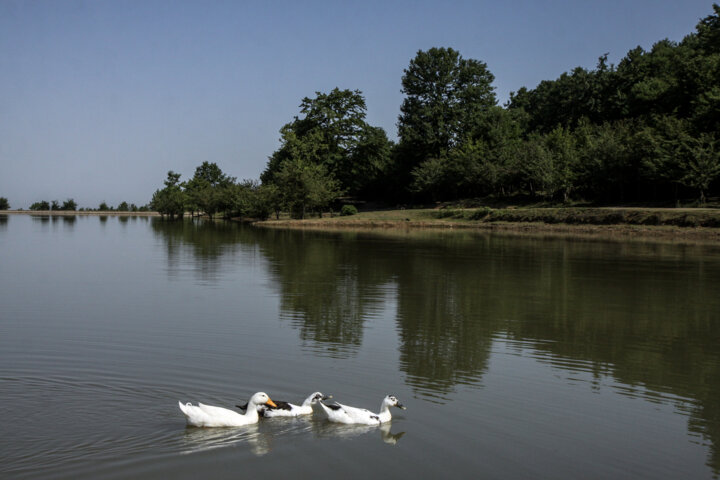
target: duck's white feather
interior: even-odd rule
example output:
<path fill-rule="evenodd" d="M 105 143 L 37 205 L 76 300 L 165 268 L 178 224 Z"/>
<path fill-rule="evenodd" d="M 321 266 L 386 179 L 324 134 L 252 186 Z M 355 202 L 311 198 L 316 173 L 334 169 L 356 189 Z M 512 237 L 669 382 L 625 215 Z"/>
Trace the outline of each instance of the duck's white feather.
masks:
<path fill-rule="evenodd" d="M 242 426 L 255 423 L 259 420 L 256 413 L 254 417 L 252 416 L 242 415 L 228 409 L 200 404 L 197 407 L 189 403 L 185 404 L 179 403 L 180 408 L 186 417 L 188 425 L 199 427 L 231 427 Z"/>
<path fill-rule="evenodd" d="M 268 396 L 261 391 L 252 396 L 248 404 L 250 407 L 245 414 L 240 414 L 232 410 L 221 407 L 207 405 L 200 403 L 196 406 L 190 403 L 184 404 L 178 401 L 180 409 L 186 417 L 188 425 L 199 427 L 237 427 L 257 423 L 259 418 L 257 411 L 257 404 L 272 403 Z"/>
<path fill-rule="evenodd" d="M 377 425 L 381 423 L 379 415 L 369 411 L 370 410 L 347 406 L 339 403 L 334 404 L 329 406 L 323 405 L 326 409 L 326 412 L 330 421 L 348 424 L 354 424 Z"/>
<path fill-rule="evenodd" d="M 330 421 L 339 423 L 350 424 L 376 425 L 391 421 L 391 415 L 389 407 L 394 406 L 404 409 L 405 407 L 400 404 L 395 396 L 389 395 L 382 401 L 380 413 L 374 413 L 366 409 L 348 406 L 338 403 L 334 403 L 330 405 L 320 402 L 322 408 Z"/>

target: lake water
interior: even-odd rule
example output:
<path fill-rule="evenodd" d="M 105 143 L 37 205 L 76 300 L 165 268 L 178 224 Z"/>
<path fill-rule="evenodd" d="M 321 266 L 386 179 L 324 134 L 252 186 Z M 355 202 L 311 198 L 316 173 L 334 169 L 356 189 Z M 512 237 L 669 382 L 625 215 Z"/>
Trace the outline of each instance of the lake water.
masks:
<path fill-rule="evenodd" d="M 39 217 L 17 215 L 0 217 L 0 478 L 448 478 L 653 478 L 717 478 L 720 473 L 720 247 L 503 236 L 464 232 L 389 232 L 363 233 L 268 230 L 221 222 L 166 222 L 154 217 Z M 186 427 L 177 400 L 233 407 L 258 390 L 296 404 L 315 390 L 334 395 L 336 401 L 377 411 L 385 394 L 394 393 L 408 407 L 383 428 L 342 426 L 311 418 L 267 419 L 246 428 L 203 429 Z"/>

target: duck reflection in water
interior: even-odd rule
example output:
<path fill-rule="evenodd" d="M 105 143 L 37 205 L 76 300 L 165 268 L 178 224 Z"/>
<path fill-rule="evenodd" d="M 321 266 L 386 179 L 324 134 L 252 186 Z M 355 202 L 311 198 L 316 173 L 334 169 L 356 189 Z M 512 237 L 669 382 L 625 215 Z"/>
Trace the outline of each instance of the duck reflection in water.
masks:
<path fill-rule="evenodd" d="M 388 422 L 378 426 L 372 425 L 353 425 L 334 423 L 323 420 L 314 420 L 312 427 L 314 435 L 319 438 L 328 438 L 332 437 L 342 440 L 349 439 L 367 434 L 373 431 L 378 431 L 383 442 L 390 445 L 395 445 L 406 432 L 392 433 L 391 430 L 392 424 Z"/>
<path fill-rule="evenodd" d="M 239 428 L 228 427 L 222 428 L 197 428 L 189 427 L 185 429 L 182 441 L 184 447 L 180 453 L 183 454 L 192 454 L 224 447 L 235 446 L 242 443 L 246 443 L 252 453 L 258 456 L 263 456 L 271 451 L 271 436 L 266 433 L 260 432 L 257 423 Z"/>

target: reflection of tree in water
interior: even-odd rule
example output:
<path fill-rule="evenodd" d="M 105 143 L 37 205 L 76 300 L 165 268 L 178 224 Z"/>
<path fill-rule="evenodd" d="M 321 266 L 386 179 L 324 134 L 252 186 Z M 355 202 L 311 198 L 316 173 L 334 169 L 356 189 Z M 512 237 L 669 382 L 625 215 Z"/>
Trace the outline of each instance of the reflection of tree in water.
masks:
<path fill-rule="evenodd" d="M 447 239 L 437 237 L 436 241 L 422 241 L 413 246 L 397 274 L 398 290 L 398 313 L 397 318 L 400 340 L 400 368 L 408 374 L 407 382 L 424 394 L 444 396 L 453 390 L 456 384 L 471 384 L 477 382 L 487 367 L 493 333 L 498 329 L 497 318 L 487 314 L 488 308 L 496 299 L 485 295 L 482 276 L 487 275 L 480 266 L 457 249 L 457 243 L 447 243 Z"/>
<path fill-rule="evenodd" d="M 408 383 L 424 390 L 449 391 L 454 385 L 477 381 L 485 368 L 493 336 L 505 335 L 540 352 L 549 352 L 548 361 L 565 369 L 590 369 L 597 377 L 608 375 L 630 389 L 620 393 L 643 396 L 653 401 L 663 400 L 690 411 L 689 429 L 711 441 L 710 465 L 716 473 L 720 472 L 720 298 L 717 289 L 720 279 L 720 263 L 706 259 L 718 254 L 699 247 L 630 243 L 607 243 L 495 237 L 468 237 L 465 245 L 438 242 L 433 248 L 409 247 L 407 264 L 398 272 L 398 319 L 401 341 L 400 367 L 408 373 Z"/>
<path fill-rule="evenodd" d="M 76 215 L 49 215 L 43 214 L 39 215 L 31 214 L 31 218 L 35 221 L 39 221 L 42 225 L 51 224 L 55 228 L 61 224 L 65 227 L 71 229 L 74 227 L 77 217 Z"/>
<path fill-rule="evenodd" d="M 497 335 L 504 335 L 509 320 L 528 307 L 528 302 L 533 302 L 538 283 L 552 281 L 557 256 L 545 253 L 547 243 L 540 240 L 457 233 L 444 234 L 431 234 L 408 245 L 408 255 L 398 275 L 398 321 L 401 342 L 400 366 L 408 375 L 408 382 L 423 392 L 443 396 L 452 391 L 457 384 L 476 384 L 487 367 L 493 340 Z M 557 251 L 562 255 L 562 242 L 556 244 Z"/>
<path fill-rule="evenodd" d="M 4 230 L 7 228 L 8 222 L 8 215 L 0 215 L 0 229 Z"/>
<path fill-rule="evenodd" d="M 378 259 L 364 251 L 358 242 L 345 242 L 341 236 L 332 236 L 313 233 L 275 230 L 266 230 L 258 233 L 262 251 L 270 260 L 270 272 L 276 278 L 281 294 L 281 316 L 290 319 L 293 325 L 300 330 L 300 338 L 317 351 L 333 356 L 344 357 L 357 351 L 362 342 L 363 324 L 368 317 L 382 308 L 384 299 L 378 296 L 377 289 L 383 284 L 388 282 L 388 277 L 378 265 Z"/>
<path fill-rule="evenodd" d="M 602 257 L 588 255 L 588 246 L 567 243 L 549 281 L 538 282 L 533 292 L 537 301 L 532 313 L 524 312 L 508 325 L 508 334 L 538 350 L 551 353 L 550 361 L 563 364 L 565 369 L 581 360 L 589 364 L 595 375 L 610 374 L 617 381 L 630 388 L 624 394 L 643 396 L 654 401 L 664 397 L 685 410 L 690 399 L 690 431 L 703 435 L 712 442 L 710 464 L 716 474 L 720 471 L 720 380 L 720 297 L 717 293 L 720 269 L 717 263 L 704 261 L 702 250 L 683 250 L 679 247 L 608 244 Z M 671 255 L 655 258 L 651 264 L 642 257 L 664 247 Z"/>
<path fill-rule="evenodd" d="M 311 341 L 326 353 L 342 357 L 356 351 L 361 346 L 364 321 L 384 308 L 387 285 L 395 284 L 397 289 L 398 321 L 401 344 L 400 368 L 407 373 L 409 383 L 427 394 L 446 394 L 458 383 L 475 383 L 487 364 L 492 331 L 497 329 L 483 313 L 485 299 L 476 292 L 474 277 L 476 269 L 449 239 L 433 234 L 408 242 L 406 238 L 389 239 L 370 234 L 328 233 L 269 230 L 259 234 L 263 252 L 270 258 L 271 271 L 277 277 L 281 292 L 281 312 L 299 328 L 302 341 Z"/>
<path fill-rule="evenodd" d="M 232 264 L 232 257 L 240 252 L 240 245 L 253 242 L 250 238 L 243 238 L 249 236 L 249 229 L 235 223 L 205 221 L 200 219 L 180 221 L 172 221 L 159 218 L 151 218 L 151 227 L 156 236 L 162 239 L 166 250 L 168 266 L 168 274 L 172 276 L 179 275 L 189 265 L 202 282 L 216 282 L 224 264 Z"/>

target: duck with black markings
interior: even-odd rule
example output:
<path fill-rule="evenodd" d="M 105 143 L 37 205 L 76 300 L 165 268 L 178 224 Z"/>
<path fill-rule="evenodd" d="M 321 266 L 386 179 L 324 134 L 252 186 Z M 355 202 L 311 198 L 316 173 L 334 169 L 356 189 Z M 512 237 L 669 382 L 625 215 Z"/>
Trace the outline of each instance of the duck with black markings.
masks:
<path fill-rule="evenodd" d="M 390 421 L 392 417 L 389 407 L 397 407 L 404 410 L 407 408 L 393 395 L 387 395 L 382 402 L 380 412 L 376 414 L 366 409 L 347 406 L 336 402 L 328 405 L 321 401 L 319 403 L 323 409 L 329 421 L 338 423 L 351 424 L 379 425 Z"/>
<path fill-rule="evenodd" d="M 332 395 L 325 395 L 320 392 L 315 392 L 307 397 L 301 405 L 297 405 L 283 401 L 274 401 L 275 406 L 264 404 L 257 405 L 258 414 L 262 417 L 292 417 L 304 415 L 308 415 L 313 413 L 313 405 L 317 404 L 318 402 L 332 398 Z M 247 403 L 243 405 L 237 405 L 238 408 L 244 411 L 249 407 Z"/>

